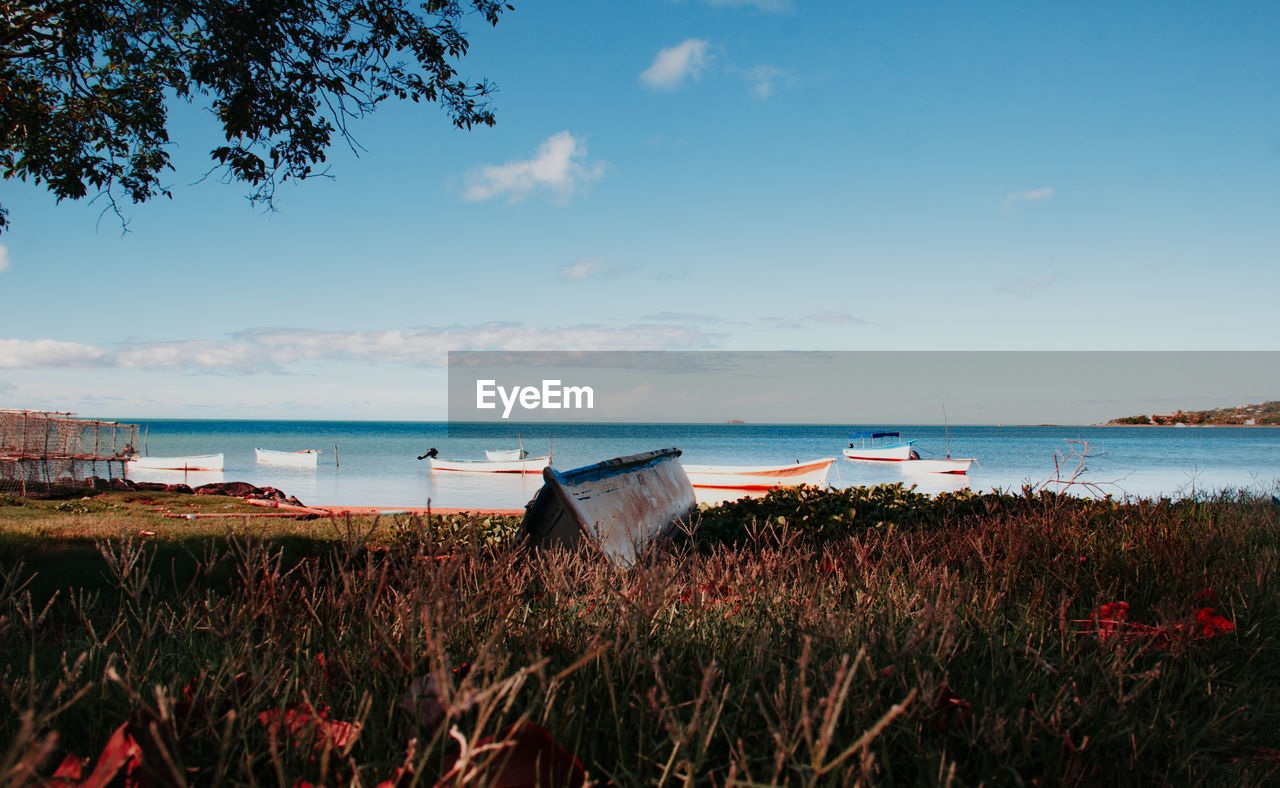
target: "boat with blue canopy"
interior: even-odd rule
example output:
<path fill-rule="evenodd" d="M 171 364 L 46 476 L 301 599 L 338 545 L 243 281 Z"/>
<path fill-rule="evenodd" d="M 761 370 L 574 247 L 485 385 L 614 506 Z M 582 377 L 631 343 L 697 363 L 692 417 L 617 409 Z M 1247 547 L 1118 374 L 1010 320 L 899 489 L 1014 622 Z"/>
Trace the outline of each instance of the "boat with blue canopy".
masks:
<path fill-rule="evenodd" d="M 915 459 L 920 456 L 913 447 L 915 440 L 902 441 L 899 432 L 885 431 L 864 431 L 849 433 L 849 445 L 843 452 L 846 457 L 853 460 L 886 461 L 899 462 Z"/>

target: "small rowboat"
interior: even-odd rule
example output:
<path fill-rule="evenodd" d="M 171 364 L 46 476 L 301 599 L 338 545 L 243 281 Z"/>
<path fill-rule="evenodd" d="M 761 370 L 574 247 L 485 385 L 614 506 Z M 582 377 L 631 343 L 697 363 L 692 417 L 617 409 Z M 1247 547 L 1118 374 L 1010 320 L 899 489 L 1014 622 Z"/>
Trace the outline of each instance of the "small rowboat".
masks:
<path fill-rule="evenodd" d="M 526 457 L 522 459 L 500 460 L 448 460 L 435 457 L 425 457 L 428 461 L 431 471 L 452 472 L 515 473 L 533 474 L 540 473 L 550 464 L 550 456 Z"/>
<path fill-rule="evenodd" d="M 318 463 L 318 455 L 321 450 L 304 450 L 291 452 L 270 450 L 255 448 L 255 458 L 257 463 L 298 467 L 316 467 Z"/>
<path fill-rule="evenodd" d="M 224 456 L 221 452 L 217 454 L 171 457 L 138 456 L 130 457 L 126 462 L 126 471 L 143 470 L 213 471 L 223 471 Z"/>
<path fill-rule="evenodd" d="M 905 461 L 913 458 L 915 440 L 903 441 L 886 439 L 900 439 L 900 432 L 858 432 L 849 434 L 849 446 L 843 452 L 846 457 L 852 460 L 881 461 Z"/>
<path fill-rule="evenodd" d="M 976 462 L 976 458 L 958 458 L 924 459 L 917 458 L 902 463 L 902 471 L 907 472 L 957 474 L 967 474 L 972 463 Z"/>
<path fill-rule="evenodd" d="M 698 488 L 710 488 L 756 490 L 805 485 L 823 485 L 836 458 L 824 458 L 804 463 L 773 466 L 733 466 L 683 465 L 693 487 Z"/>
<path fill-rule="evenodd" d="M 689 518 L 696 509 L 694 493 L 687 475 L 678 460 L 680 449 L 670 448 L 605 461 L 561 473 L 550 466 L 543 471 L 544 484 L 526 510 L 520 529 L 534 546 L 560 545 L 574 547 L 583 544 L 591 545 L 617 564 L 628 566 L 653 542 L 667 535 L 681 519 Z"/>
<path fill-rule="evenodd" d="M 485 450 L 486 459 L 490 461 L 501 461 L 520 460 L 528 457 L 528 451 L 520 449 L 502 450 Z"/>

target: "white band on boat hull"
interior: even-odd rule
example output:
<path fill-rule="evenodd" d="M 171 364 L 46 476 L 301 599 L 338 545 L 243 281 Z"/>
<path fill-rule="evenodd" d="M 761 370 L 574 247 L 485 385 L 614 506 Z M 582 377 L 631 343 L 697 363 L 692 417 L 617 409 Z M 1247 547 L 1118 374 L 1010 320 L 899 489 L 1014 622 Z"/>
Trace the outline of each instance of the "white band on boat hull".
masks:
<path fill-rule="evenodd" d="M 224 457 L 222 453 L 212 455 L 200 455 L 176 457 L 152 457 L 146 456 L 129 458 L 126 462 L 126 472 L 130 470 L 166 470 L 189 471 L 223 471 Z"/>
<path fill-rule="evenodd" d="M 693 487 L 700 488 L 760 490 L 805 485 L 822 485 L 826 483 L 831 468 L 836 458 L 825 458 L 809 462 L 774 466 L 729 466 L 683 465 Z"/>

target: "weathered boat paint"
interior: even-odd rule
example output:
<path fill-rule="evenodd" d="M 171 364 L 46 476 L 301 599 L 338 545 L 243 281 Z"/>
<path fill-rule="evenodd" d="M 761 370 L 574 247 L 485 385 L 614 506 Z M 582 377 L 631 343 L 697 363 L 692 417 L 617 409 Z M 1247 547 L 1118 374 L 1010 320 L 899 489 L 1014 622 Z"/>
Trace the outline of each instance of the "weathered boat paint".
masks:
<path fill-rule="evenodd" d="M 543 472 L 544 484 L 528 507 L 521 528 L 531 544 L 538 546 L 589 544 L 620 565 L 629 566 L 651 545 L 669 534 L 678 522 L 688 518 L 696 509 L 693 487 L 678 460 L 680 449 L 669 448 L 609 460 L 564 472 L 548 467 Z"/>

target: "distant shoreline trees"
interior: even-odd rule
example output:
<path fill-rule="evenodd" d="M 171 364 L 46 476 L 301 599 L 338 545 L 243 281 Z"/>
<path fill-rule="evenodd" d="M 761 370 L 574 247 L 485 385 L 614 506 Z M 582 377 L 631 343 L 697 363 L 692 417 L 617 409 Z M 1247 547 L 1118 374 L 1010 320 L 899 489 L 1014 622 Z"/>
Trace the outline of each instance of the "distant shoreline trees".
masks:
<path fill-rule="evenodd" d="M 1193 425 L 1242 425 L 1280 425 L 1280 401 L 1269 401 L 1259 404 L 1253 404 L 1229 408 L 1195 411 L 1184 411 L 1180 409 L 1174 413 L 1131 416 L 1114 419 L 1108 423 L 1120 425 L 1170 425 L 1179 423 Z"/>

